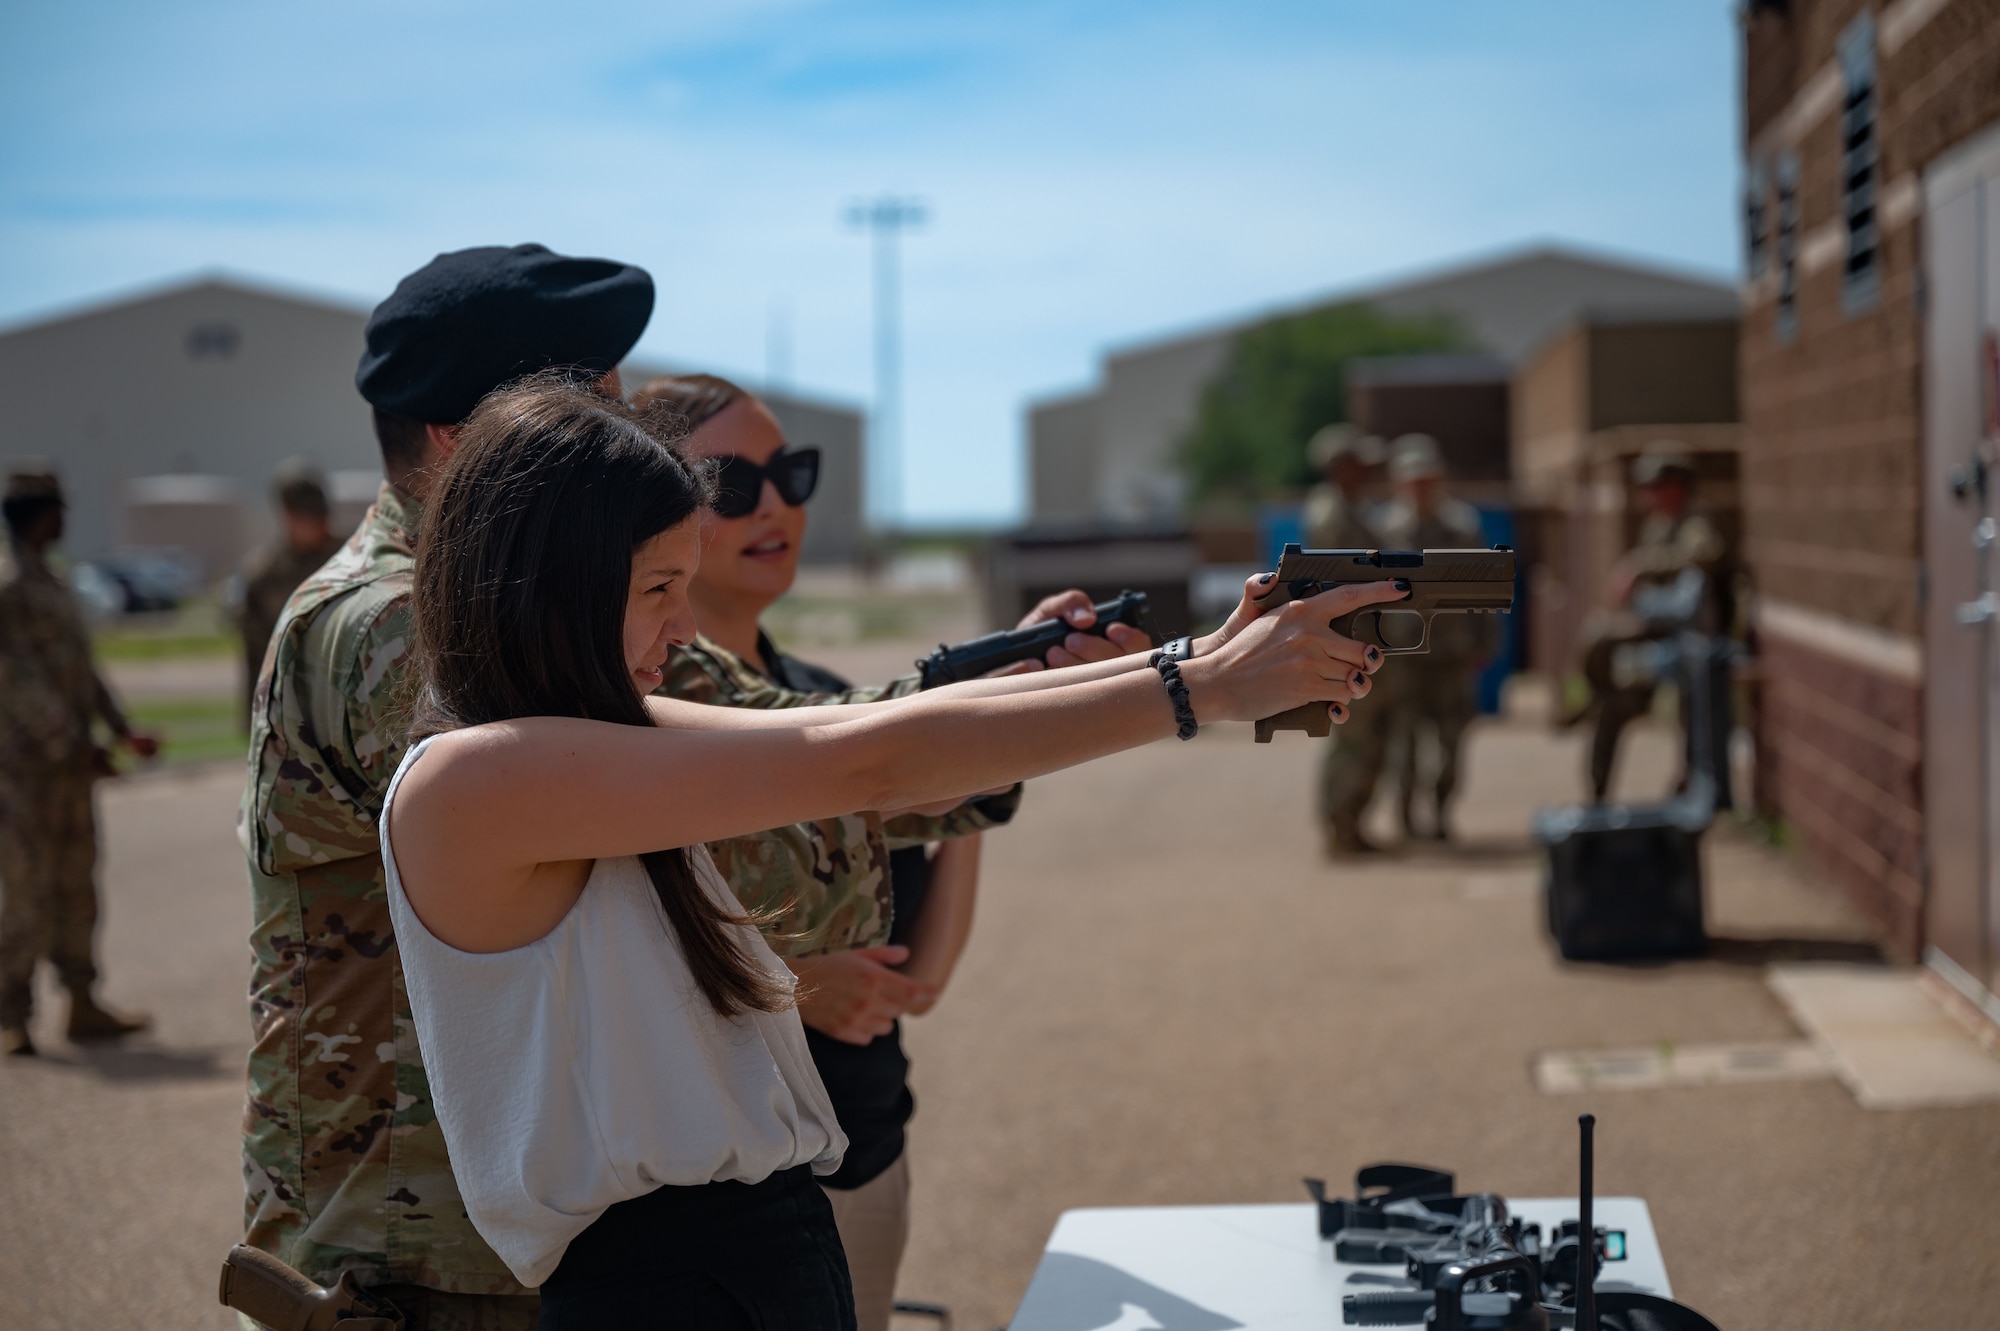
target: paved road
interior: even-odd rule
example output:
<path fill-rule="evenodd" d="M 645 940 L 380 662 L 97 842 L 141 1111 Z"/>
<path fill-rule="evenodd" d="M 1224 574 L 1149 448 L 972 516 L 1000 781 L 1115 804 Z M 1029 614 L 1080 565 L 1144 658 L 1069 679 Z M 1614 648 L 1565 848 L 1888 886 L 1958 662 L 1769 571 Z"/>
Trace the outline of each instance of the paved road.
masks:
<path fill-rule="evenodd" d="M 241 1187 L 235 1147 L 242 1107 L 242 1063 L 248 1040 L 245 870 L 232 831 L 242 771 L 229 767 L 124 781 L 102 792 L 105 993 L 114 1003 L 149 1008 L 159 1020 L 155 1036 L 123 1050 L 80 1051 L 57 1040 L 63 1003 L 44 991 L 37 1033 L 44 1056 L 0 1068 L 0 1326 L 12 1328 L 227 1327 L 234 1321 L 213 1303 L 220 1256 L 240 1232 Z"/>
<path fill-rule="evenodd" d="M 1601 1186 L 1651 1200 L 1676 1290 L 1729 1329 L 1989 1325 L 2000 1287 L 1991 1199 L 2000 1193 L 2000 1108 L 1868 1114 L 1831 1081 L 1546 1098 L 1532 1089 L 1529 1061 L 1541 1049 L 1790 1036 L 1748 946 L 1729 961 L 1618 969 L 1561 965 L 1540 937 L 1533 861 L 1519 834 L 1533 806 L 1574 792 L 1579 741 L 1516 722 L 1481 730 L 1471 757 L 1460 849 L 1355 869 L 1322 864 L 1307 816 L 1316 747 L 1296 734 L 1265 748 L 1229 727 L 1035 783 L 1017 827 L 992 837 L 980 921 L 960 976 L 938 1011 L 909 1025 L 921 1110 L 914 1129 L 917 1222 L 903 1293 L 950 1303 L 962 1331 L 1004 1323 L 1060 1210 L 1081 1205 L 1298 1200 L 1301 1174 L 1341 1179 L 1375 1158 L 1452 1166 L 1467 1185 L 1526 1195 L 1570 1189 L 1574 1114 L 1598 1112 Z M 81 1056 L 55 1042 L 46 1061 L 0 1069 L 0 1327 L 228 1326 L 212 1304 L 214 1270 L 238 1223 L 235 1151 L 244 1029 L 243 875 L 231 832 L 238 776 L 226 770 L 130 781 L 105 792 L 108 993 L 161 1015 L 158 1037 L 124 1052 Z M 1857 937 L 1861 925 L 1782 858 L 1726 834 L 1709 846 L 1715 928 L 1743 936 Z M 1627 776 L 1636 788 L 1662 782 L 1670 743 L 1647 735 Z"/>

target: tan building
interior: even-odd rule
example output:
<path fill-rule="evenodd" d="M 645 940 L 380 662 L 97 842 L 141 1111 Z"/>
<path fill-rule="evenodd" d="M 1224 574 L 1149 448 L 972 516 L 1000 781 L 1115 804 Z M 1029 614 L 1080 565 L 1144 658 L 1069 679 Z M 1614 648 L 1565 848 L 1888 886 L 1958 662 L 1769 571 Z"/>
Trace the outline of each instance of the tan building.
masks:
<path fill-rule="evenodd" d="M 1174 453 L 1195 420 L 1202 392 L 1226 362 L 1236 336 L 1262 319 L 1360 300 L 1399 317 L 1445 316 L 1458 323 L 1477 351 L 1514 366 L 1581 308 L 1602 305 L 1632 305 L 1733 316 L 1737 293 L 1718 282 L 1560 247 L 1543 247 L 1311 300 L 1261 316 L 1115 350 L 1103 359 L 1095 384 L 1086 391 L 1030 403 L 1026 411 L 1033 524 L 1054 520 L 1179 521 L 1184 495 Z"/>
<path fill-rule="evenodd" d="M 1605 601 L 1604 577 L 1615 558 L 1632 546 L 1642 515 L 1629 475 L 1631 462 L 1646 450 L 1670 444 L 1693 455 L 1699 480 L 1699 502 L 1735 547 L 1740 545 L 1738 458 L 1741 434 L 1736 353 L 1739 327 L 1734 317 L 1666 317 L 1642 310 L 1585 310 L 1527 358 L 1512 383 L 1512 465 L 1518 539 L 1528 584 L 1529 624 L 1527 666 L 1559 678 L 1576 669 L 1577 635 L 1585 617 Z"/>
<path fill-rule="evenodd" d="M 1387 440 L 1411 433 L 1427 434 L 1438 442 L 1456 496 L 1484 508 L 1511 508 L 1509 363 L 1491 356 L 1430 354 L 1358 359 L 1347 364 L 1346 402 L 1349 419 L 1360 432 Z"/>
<path fill-rule="evenodd" d="M 204 573 L 213 578 L 229 571 L 217 564 L 270 532 L 266 491 L 273 468 L 286 457 L 304 456 L 329 471 L 379 467 L 367 410 L 351 384 L 367 310 L 218 278 L 199 280 L 0 332 L 0 465 L 35 456 L 54 461 L 70 497 L 69 549 L 81 556 L 176 536 L 203 539 Z M 152 480 L 166 475 L 186 479 L 178 486 Z M 142 509 L 133 524 L 127 505 Z"/>
<path fill-rule="evenodd" d="M 1996 692 L 1994 463 L 2000 456 L 2000 79 L 2000 5 L 1990 0 L 1797 0 L 1746 5 L 1744 95 L 1747 283 L 1741 351 L 1744 409 L 1743 494 L 1748 553 L 1760 591 L 1755 619 L 1768 685 L 1760 752 L 1773 797 L 1800 842 L 1913 952 L 1923 949 L 1942 974 L 1989 1003 L 2000 964 L 2000 694 Z"/>
<path fill-rule="evenodd" d="M 205 578 L 219 578 L 273 529 L 267 486 L 278 464 L 301 455 L 329 473 L 336 520 L 352 524 L 371 501 L 381 473 L 368 410 L 352 385 L 368 308 L 218 277 L 201 279 L 13 327 L 0 334 L 0 467 L 28 458 L 53 461 L 71 498 L 70 551 L 85 558 L 119 547 L 178 548 L 195 557 Z M 804 557 L 813 563 L 850 562 L 860 554 L 863 416 L 851 407 L 782 393 L 766 397 L 791 439 L 827 450 Z M 628 366 L 628 382 L 657 371 Z"/>

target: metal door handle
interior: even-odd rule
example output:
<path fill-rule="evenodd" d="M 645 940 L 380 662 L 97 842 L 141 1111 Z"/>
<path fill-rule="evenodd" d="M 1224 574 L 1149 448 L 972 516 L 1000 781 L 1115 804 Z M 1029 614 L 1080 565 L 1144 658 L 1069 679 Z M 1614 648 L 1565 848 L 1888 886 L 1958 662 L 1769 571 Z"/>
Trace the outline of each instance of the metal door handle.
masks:
<path fill-rule="evenodd" d="M 1954 609 L 1954 619 L 1961 627 L 1972 627 L 1984 625 L 2000 618 L 2000 593 L 1986 592 L 1975 600 L 1961 603 Z"/>

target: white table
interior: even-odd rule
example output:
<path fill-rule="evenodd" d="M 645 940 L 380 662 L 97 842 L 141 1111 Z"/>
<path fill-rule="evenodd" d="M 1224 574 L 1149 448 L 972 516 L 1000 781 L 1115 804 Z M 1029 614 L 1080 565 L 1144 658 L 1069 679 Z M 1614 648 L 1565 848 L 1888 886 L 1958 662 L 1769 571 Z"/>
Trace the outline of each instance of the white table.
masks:
<path fill-rule="evenodd" d="M 1316 1205 L 1298 1204 L 1077 1209 L 1062 1214 L 1008 1331 L 1143 1331 L 1154 1326 L 1166 1331 L 1335 1331 L 1343 1326 L 1341 1295 L 1386 1287 L 1369 1279 L 1402 1275 L 1400 1266 L 1352 1266 L 1334 1260 L 1332 1241 L 1318 1237 Z M 1595 1224 L 1626 1233 L 1626 1260 L 1604 1264 L 1598 1288 L 1624 1287 L 1672 1297 L 1649 1209 L 1640 1197 L 1602 1197 L 1595 1199 Z M 1507 1199 L 1510 1213 L 1541 1224 L 1545 1236 L 1578 1213 L 1575 1199 Z"/>

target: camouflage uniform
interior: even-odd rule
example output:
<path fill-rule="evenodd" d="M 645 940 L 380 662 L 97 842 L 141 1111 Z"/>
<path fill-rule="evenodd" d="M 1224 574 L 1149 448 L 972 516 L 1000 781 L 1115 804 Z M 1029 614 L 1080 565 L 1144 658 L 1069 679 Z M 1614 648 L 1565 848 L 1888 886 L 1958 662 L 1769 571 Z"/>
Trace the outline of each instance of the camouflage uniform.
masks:
<path fill-rule="evenodd" d="M 24 1025 L 32 1007 L 32 977 L 37 960 L 48 958 L 71 993 L 87 993 L 97 976 L 92 948 L 98 906 L 93 876 L 97 851 L 91 786 L 103 758 L 91 731 L 99 718 L 116 734 L 128 733 L 127 721 L 92 665 L 89 638 L 73 595 L 38 553 L 17 547 L 0 567 L 0 1025 Z"/>
<path fill-rule="evenodd" d="M 288 598 L 313 573 L 343 547 L 338 537 L 329 537 L 325 544 L 302 552 L 283 540 L 250 564 L 243 570 L 243 596 L 235 615 L 243 646 L 245 667 L 244 678 L 245 714 L 261 670 L 265 654 Z"/>
<path fill-rule="evenodd" d="M 1499 646 L 1497 621 L 1487 615 L 1450 614 L 1433 617 L 1428 652 L 1404 657 L 1393 665 L 1399 678 L 1390 706 L 1392 763 L 1399 792 L 1401 820 L 1406 833 L 1415 835 L 1413 818 L 1417 779 L 1417 752 L 1425 729 L 1434 731 L 1439 763 L 1431 789 L 1436 835 L 1445 835 L 1447 809 L 1455 790 L 1464 735 L 1476 713 L 1476 676 Z M 1481 548 L 1486 544 L 1477 509 L 1446 496 L 1428 520 L 1400 500 L 1390 507 L 1383 522 L 1385 545 L 1398 549 Z"/>
<path fill-rule="evenodd" d="M 982 831 L 1010 820 L 1020 798 L 1019 786 L 1005 794 L 976 801 L 938 817 L 904 814 L 885 819 L 872 810 L 780 829 L 754 837 L 709 843 L 716 864 L 745 908 L 779 911 L 766 939 L 781 957 L 798 957 L 886 945 L 893 922 L 889 851 Z M 809 693 L 782 687 L 731 651 L 701 637 L 692 646 L 674 651 L 657 694 L 712 705 L 764 708 L 869 702 L 916 693 L 921 685 L 917 675 L 904 676 L 884 686 L 833 693 Z"/>
<path fill-rule="evenodd" d="M 1592 694 L 1588 710 L 1596 712 L 1590 756 L 1590 777 L 1594 799 L 1602 801 L 1607 794 L 1623 728 L 1650 711 L 1655 690 L 1651 684 L 1621 687 L 1612 677 L 1612 659 L 1618 647 L 1645 639 L 1648 630 L 1630 611 L 1620 609 L 1595 613 L 1585 628 L 1584 676 Z M 1711 521 L 1697 511 L 1676 519 L 1657 513 L 1647 516 L 1641 527 L 1636 545 L 1618 560 L 1620 565 L 1633 573 L 1635 586 L 1669 583 L 1687 568 L 1700 568 L 1709 580 L 1694 628 L 1711 633 L 1727 631 L 1719 605 L 1720 571 L 1727 555 L 1726 542 Z"/>
<path fill-rule="evenodd" d="M 1349 719 L 1334 731 L 1322 766 L 1318 807 L 1324 832 L 1336 843 L 1351 844 L 1358 839 L 1360 821 L 1374 795 L 1385 764 L 1396 674 L 1395 668 L 1382 670 L 1374 677 L 1369 697 L 1352 709 Z M 1320 484 L 1309 493 L 1303 517 L 1307 546 L 1319 549 L 1373 549 L 1381 544 L 1358 501 L 1348 498 L 1332 485 Z"/>
<path fill-rule="evenodd" d="M 387 484 L 351 540 L 293 594 L 280 617 L 253 696 L 250 777 L 239 828 L 249 860 L 253 907 L 251 1005 L 253 1032 L 244 1134 L 247 1240 L 325 1284 L 351 1269 L 363 1286 L 419 1285 L 464 1296 L 517 1296 L 527 1293 L 471 1226 L 451 1172 L 445 1142 L 430 1101 L 390 922 L 376 820 L 386 788 L 407 747 L 404 686 L 412 634 L 413 533 L 422 513 L 416 501 Z M 467 1316 L 463 1325 L 533 1326 L 537 1302 L 516 1298 L 518 1318 Z"/>

